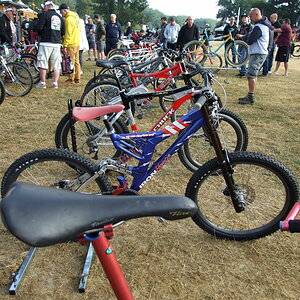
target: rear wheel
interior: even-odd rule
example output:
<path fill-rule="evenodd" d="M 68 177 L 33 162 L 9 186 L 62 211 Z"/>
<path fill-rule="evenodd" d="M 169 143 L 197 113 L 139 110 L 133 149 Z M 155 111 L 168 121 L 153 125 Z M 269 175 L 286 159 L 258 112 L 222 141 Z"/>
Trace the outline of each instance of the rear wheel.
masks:
<path fill-rule="evenodd" d="M 100 160 L 107 157 L 112 158 L 116 158 L 121 155 L 122 151 L 116 150 L 108 134 L 102 121 L 93 120 L 93 122 L 74 122 L 75 129 L 75 133 L 77 149 L 73 149 L 72 144 L 71 132 L 70 127 L 70 121 L 69 114 L 66 114 L 59 123 L 56 129 L 55 138 L 55 143 L 57 148 L 61 148 L 66 149 L 72 151 L 76 150 L 76 152 L 85 156 L 91 159 Z M 112 124 L 116 134 L 128 133 L 128 129 L 122 120 L 118 119 L 114 124 Z"/>
<path fill-rule="evenodd" d="M 203 41 L 194 40 L 186 44 L 183 48 L 187 53 L 188 57 L 188 61 L 186 62 L 198 63 L 203 65 L 207 58 L 208 51 L 206 47 L 203 42 Z"/>
<path fill-rule="evenodd" d="M 33 86 L 33 80 L 30 71 L 25 67 L 21 64 L 17 62 L 10 62 L 6 64 L 6 68 L 4 67 L 0 74 L 1 76 L 2 82 L 4 83 L 6 94 L 10 95 L 11 96 L 24 96 L 28 94 L 31 90 Z"/>
<path fill-rule="evenodd" d="M 24 155 L 12 163 L 5 173 L 1 185 L 1 193 L 2 198 L 8 190 L 12 183 L 18 181 L 38 185 L 51 187 L 59 189 L 64 189 L 74 191 L 90 193 L 110 193 L 112 189 L 111 185 L 106 176 L 106 175 L 99 176 L 87 186 L 83 186 L 84 182 L 93 176 L 96 172 L 98 167 L 85 157 L 69 151 L 61 149 L 42 149 Z"/>

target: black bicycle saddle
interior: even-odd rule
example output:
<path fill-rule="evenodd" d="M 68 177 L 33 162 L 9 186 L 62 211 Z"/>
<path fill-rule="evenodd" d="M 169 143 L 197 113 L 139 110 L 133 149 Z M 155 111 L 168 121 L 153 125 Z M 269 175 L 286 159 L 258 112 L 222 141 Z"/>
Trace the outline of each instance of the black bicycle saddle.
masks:
<path fill-rule="evenodd" d="M 196 204 L 190 199 L 183 196 L 172 196 L 168 195 L 160 196 L 119 196 L 88 194 L 84 194 L 58 189 L 27 184 L 18 182 L 13 184 L 1 202 L 1 212 L 3 223 L 12 234 L 24 242 L 35 247 L 47 246 L 76 239 L 86 232 L 100 228 L 108 224 L 114 224 L 120 221 L 149 216 L 159 216 L 169 220 L 174 220 L 193 216 L 197 210 Z"/>
<path fill-rule="evenodd" d="M 122 65 L 128 65 L 128 62 L 124 60 L 97 60 L 96 63 L 97 66 L 100 67 L 111 69 L 116 68 L 114 67 L 118 67 Z"/>

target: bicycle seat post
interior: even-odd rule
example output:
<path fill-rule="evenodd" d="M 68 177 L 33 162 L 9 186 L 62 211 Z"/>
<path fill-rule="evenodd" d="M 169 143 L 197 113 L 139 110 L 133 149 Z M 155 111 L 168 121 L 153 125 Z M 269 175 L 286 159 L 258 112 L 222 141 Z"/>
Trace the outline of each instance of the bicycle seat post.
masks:
<path fill-rule="evenodd" d="M 119 264 L 117 260 L 111 245 L 108 240 L 109 236 L 111 236 L 112 232 L 112 227 L 108 227 L 108 230 L 105 230 L 95 237 L 89 236 L 85 236 L 85 239 L 91 242 L 97 255 L 100 262 L 103 268 L 117 299 L 128 300 L 132 300 L 134 299 L 127 282 Z"/>

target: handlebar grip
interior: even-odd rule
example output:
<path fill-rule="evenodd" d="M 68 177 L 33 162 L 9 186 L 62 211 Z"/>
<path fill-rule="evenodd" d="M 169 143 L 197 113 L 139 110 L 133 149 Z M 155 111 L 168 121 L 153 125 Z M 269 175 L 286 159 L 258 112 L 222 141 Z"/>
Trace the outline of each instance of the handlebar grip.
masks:
<path fill-rule="evenodd" d="M 196 110 L 200 110 L 205 103 L 207 99 L 204 95 L 200 96 L 199 98 L 194 105 L 194 109 Z"/>
<path fill-rule="evenodd" d="M 289 229 L 291 233 L 300 232 L 300 220 L 290 220 L 289 223 Z"/>

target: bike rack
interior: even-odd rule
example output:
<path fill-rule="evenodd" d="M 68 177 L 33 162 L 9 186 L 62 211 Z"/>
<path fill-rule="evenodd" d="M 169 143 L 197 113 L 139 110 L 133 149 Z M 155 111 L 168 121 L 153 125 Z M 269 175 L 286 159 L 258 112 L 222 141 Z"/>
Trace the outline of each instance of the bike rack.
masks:
<path fill-rule="evenodd" d="M 29 265 L 33 258 L 35 254 L 37 248 L 35 247 L 31 247 L 28 252 L 25 258 L 17 271 L 11 274 L 12 275 L 8 278 L 12 280 L 12 282 L 8 290 L 10 295 L 16 295 L 17 290 L 20 286 L 22 280 L 24 276 L 26 270 L 28 269 Z M 94 249 L 91 243 L 89 243 L 89 245 L 84 264 L 82 273 L 81 274 L 78 288 L 78 292 L 83 293 L 86 291 L 87 282 L 93 257 Z"/>

